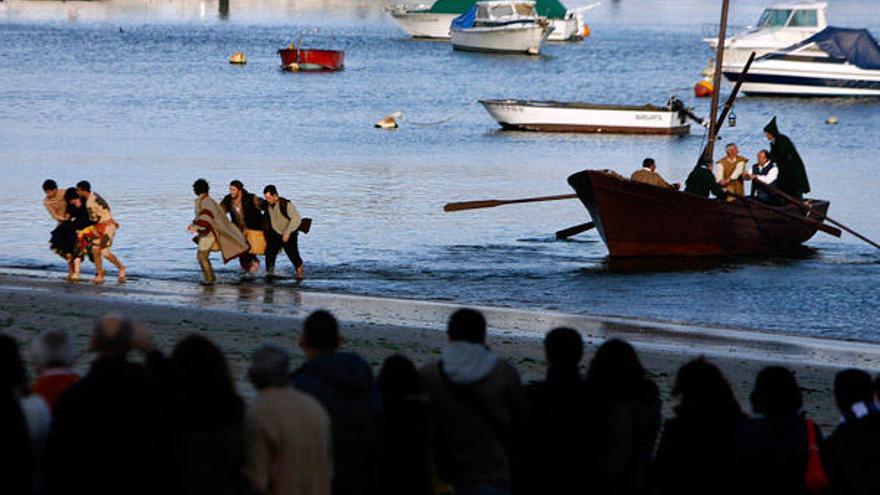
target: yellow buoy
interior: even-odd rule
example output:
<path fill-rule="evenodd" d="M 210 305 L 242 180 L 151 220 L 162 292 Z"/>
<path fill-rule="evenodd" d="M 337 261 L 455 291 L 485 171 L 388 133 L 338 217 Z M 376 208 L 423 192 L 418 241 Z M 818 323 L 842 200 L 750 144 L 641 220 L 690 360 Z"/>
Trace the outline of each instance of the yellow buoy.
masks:
<path fill-rule="evenodd" d="M 292 72 L 297 72 L 301 69 L 300 68 L 299 64 L 295 62 L 292 63 L 284 67 L 284 71 L 285 70 Z"/>
<path fill-rule="evenodd" d="M 830 125 L 834 125 L 838 123 L 839 121 L 839 119 L 835 116 L 831 116 L 826 119 L 826 124 Z"/>
<path fill-rule="evenodd" d="M 237 51 L 233 53 L 229 59 L 229 64 L 238 64 L 242 65 L 247 63 L 247 59 L 245 54 L 241 51 Z"/>

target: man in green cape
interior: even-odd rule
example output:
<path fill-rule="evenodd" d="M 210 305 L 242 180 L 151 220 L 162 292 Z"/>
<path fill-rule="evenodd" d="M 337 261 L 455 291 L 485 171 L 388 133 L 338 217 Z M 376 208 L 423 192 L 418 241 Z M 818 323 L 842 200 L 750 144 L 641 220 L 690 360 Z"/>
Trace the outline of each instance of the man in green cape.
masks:
<path fill-rule="evenodd" d="M 770 122 L 764 129 L 767 139 L 771 142 L 770 159 L 775 162 L 779 170 L 777 186 L 780 190 L 802 200 L 803 194 L 810 192 L 810 188 L 804 164 L 799 155 L 794 145 L 788 137 L 780 133 L 776 124 L 776 116 Z"/>

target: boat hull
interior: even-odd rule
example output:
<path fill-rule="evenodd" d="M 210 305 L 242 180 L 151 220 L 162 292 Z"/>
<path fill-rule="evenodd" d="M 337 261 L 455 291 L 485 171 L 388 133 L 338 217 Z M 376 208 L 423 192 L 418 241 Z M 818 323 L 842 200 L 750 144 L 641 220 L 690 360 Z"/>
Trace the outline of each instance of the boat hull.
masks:
<path fill-rule="evenodd" d="M 283 68 L 289 67 L 293 64 L 297 64 L 297 70 L 304 71 L 338 71 L 344 69 L 344 52 L 336 50 L 304 49 L 282 49 L 277 51 L 281 58 L 281 64 Z"/>
<path fill-rule="evenodd" d="M 843 60 L 828 58 L 791 55 L 773 55 L 753 63 L 744 80 L 742 91 L 750 95 L 799 96 L 880 96 L 880 70 L 872 70 L 862 69 Z M 726 78 L 735 81 L 741 74 L 741 68 L 724 64 L 723 71 Z"/>
<path fill-rule="evenodd" d="M 428 12 L 391 12 L 392 16 L 411 37 L 418 38 L 441 39 L 450 40 L 450 27 L 452 21 L 458 14 L 439 14 Z"/>
<path fill-rule="evenodd" d="M 517 25 L 513 24 L 499 27 L 477 27 L 451 30 L 451 42 L 455 50 L 500 53 L 519 53 L 535 55 L 539 54 L 541 45 L 550 30 L 537 24 L 525 25 Z"/>
<path fill-rule="evenodd" d="M 689 133 L 689 127 L 677 112 L 657 107 L 599 105 L 538 101 L 514 100 L 480 100 L 486 110 L 504 129 L 547 132 L 608 133 L 670 135 L 680 135 Z"/>
<path fill-rule="evenodd" d="M 795 206 L 770 208 L 754 204 L 754 199 L 732 202 L 710 199 L 628 180 L 612 172 L 589 170 L 573 174 L 567 180 L 589 212 L 612 257 L 701 256 L 719 256 L 784 253 L 792 251 L 811 238 L 817 229 L 810 225 L 775 212 L 779 211 L 800 216 L 805 215 Z M 815 200 L 812 207 L 823 215 L 828 211 L 828 201 Z"/>

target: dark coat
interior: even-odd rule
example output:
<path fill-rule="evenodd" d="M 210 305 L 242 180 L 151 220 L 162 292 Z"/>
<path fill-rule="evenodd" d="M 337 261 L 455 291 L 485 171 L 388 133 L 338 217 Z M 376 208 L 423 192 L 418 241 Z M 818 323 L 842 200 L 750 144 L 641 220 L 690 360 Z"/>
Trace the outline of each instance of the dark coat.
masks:
<path fill-rule="evenodd" d="M 142 365 L 128 362 L 121 356 L 96 359 L 87 375 L 62 394 L 55 407 L 53 421 L 47 441 L 45 478 L 46 494 L 87 493 L 91 495 L 175 493 L 174 441 L 177 435 L 174 426 L 171 395 L 161 382 Z"/>
<path fill-rule="evenodd" d="M 587 483 L 582 473 L 588 462 L 586 444 L 587 430 L 585 422 L 589 409 L 588 395 L 585 381 L 578 376 L 577 368 L 565 373 L 550 368 L 546 381 L 533 381 L 526 388 L 529 405 L 529 419 L 525 427 L 525 458 L 523 463 L 517 467 L 515 475 L 518 493 L 538 494 L 547 493 L 585 493 Z"/>
<path fill-rule="evenodd" d="M 651 493 L 653 486 L 653 455 L 661 422 L 661 403 L 657 386 L 652 381 L 646 380 L 637 389 L 627 396 L 606 397 L 604 392 L 590 389 L 588 399 L 591 405 L 586 417 L 588 461 L 585 475 L 588 486 L 587 493 L 601 495 L 645 495 Z"/>
<path fill-rule="evenodd" d="M 466 389 L 469 399 L 464 399 L 442 375 L 440 362 L 431 363 L 421 368 L 420 373 L 431 398 L 432 412 L 432 441 L 438 473 L 443 480 L 458 487 L 470 487 L 481 484 L 508 485 L 511 481 L 511 450 L 518 427 L 522 426 L 527 416 L 527 402 L 517 369 L 501 359 L 487 376 L 474 383 L 458 386 Z"/>
<path fill-rule="evenodd" d="M 381 463 L 379 471 L 379 493 L 383 495 L 428 495 L 434 493 L 429 469 L 430 407 L 427 396 L 422 395 L 399 397 L 385 397 L 384 408 Z"/>
<path fill-rule="evenodd" d="M 710 491 L 714 494 L 720 495 L 735 494 L 733 484 L 736 474 L 733 467 L 734 461 L 734 443 L 737 432 L 745 416 L 740 414 L 726 418 L 710 416 L 699 416 L 695 413 L 690 415 L 683 414 L 669 420 L 665 423 L 655 458 L 655 469 L 657 481 L 657 490 L 660 495 L 702 495 Z"/>
<path fill-rule="evenodd" d="M 823 461 L 831 484 L 829 493 L 835 495 L 855 495 L 880 494 L 880 413 L 874 412 L 862 418 L 849 420 L 839 426 L 828 438 L 823 448 Z"/>
<path fill-rule="evenodd" d="M 34 484 L 31 446 L 31 441 L 25 417 L 21 409 L 19 396 L 7 389 L 0 391 L 0 433 L 0 492 L 4 493 L 26 495 L 32 493 Z"/>
<path fill-rule="evenodd" d="M 252 230 L 264 230 L 267 226 L 267 220 L 263 212 L 262 207 L 264 200 L 243 189 L 241 198 L 242 208 L 242 215 L 238 215 L 232 204 L 232 196 L 227 194 L 223 199 L 220 204 L 224 211 L 227 212 L 232 222 L 241 229 L 246 228 Z"/>
<path fill-rule="evenodd" d="M 800 415 L 777 417 L 759 417 L 746 420 L 739 428 L 735 441 L 735 447 L 736 493 L 754 495 L 805 495 L 805 482 L 808 448 L 806 424 L 804 418 Z M 821 431 L 815 426 L 817 440 L 821 448 Z"/>
<path fill-rule="evenodd" d="M 324 353 L 308 361 L 291 375 L 291 384 L 296 388 L 316 398 L 324 407 L 330 416 L 333 445 L 333 477 L 332 490 L 334 495 L 358 495 L 373 493 L 375 486 L 374 480 L 379 447 L 381 420 L 381 399 L 373 378 L 372 369 L 362 357 L 352 353 Z"/>
<path fill-rule="evenodd" d="M 776 124 L 775 116 L 764 130 L 774 137 L 770 151 L 770 159 L 776 163 L 779 168 L 779 174 L 777 182 L 778 188 L 792 196 L 799 198 L 811 191 L 804 164 L 791 140 L 786 136 L 780 133 Z"/>
<path fill-rule="evenodd" d="M 685 192 L 708 198 L 710 193 L 719 198 L 727 196 L 723 189 L 716 181 L 714 174 L 708 168 L 701 166 L 696 166 L 686 179 L 685 188 Z"/>

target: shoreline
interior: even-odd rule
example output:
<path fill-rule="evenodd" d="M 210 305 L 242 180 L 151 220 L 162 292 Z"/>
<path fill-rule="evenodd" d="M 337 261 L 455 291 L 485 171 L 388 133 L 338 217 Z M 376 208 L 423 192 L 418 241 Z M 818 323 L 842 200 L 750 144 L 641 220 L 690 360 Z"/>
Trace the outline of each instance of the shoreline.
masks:
<path fill-rule="evenodd" d="M 224 351 L 239 389 L 247 399 L 254 394 L 244 375 L 251 352 L 262 342 L 273 342 L 291 350 L 294 368 L 305 359 L 296 342 L 303 319 L 313 310 L 321 308 L 331 310 L 340 321 L 345 349 L 360 353 L 377 369 L 385 357 L 400 351 L 419 365 L 436 360 L 445 341 L 444 327 L 449 314 L 461 305 L 439 302 L 391 299 L 324 293 L 285 287 L 237 285 L 205 287 L 182 283 L 164 291 L 143 279 L 119 287 L 111 281 L 102 286 L 66 283 L 62 278 L 0 274 L 0 330 L 14 335 L 23 345 L 45 328 L 63 326 L 75 337 L 77 355 L 76 370 L 85 374 L 92 357 L 86 351 L 93 319 L 110 312 L 122 313 L 147 325 L 160 349 L 168 353 L 179 338 L 191 332 L 203 332 Z M 585 341 L 584 370 L 599 343 L 614 337 L 626 339 L 637 349 L 644 364 L 659 385 L 664 402 L 664 417 L 668 417 L 675 402 L 669 394 L 679 365 L 702 354 L 722 368 L 731 383 L 745 411 L 750 410 L 748 396 L 758 369 L 770 364 L 782 364 L 795 370 L 804 392 L 805 411 L 826 429 L 838 422 L 832 391 L 834 373 L 841 368 L 858 367 L 873 373 L 880 371 L 880 345 L 856 342 L 714 328 L 591 317 L 554 312 L 476 306 L 485 314 L 489 327 L 489 344 L 518 368 L 525 382 L 542 378 L 545 368 L 541 339 L 546 332 L 555 326 L 570 326 L 581 332 Z"/>

